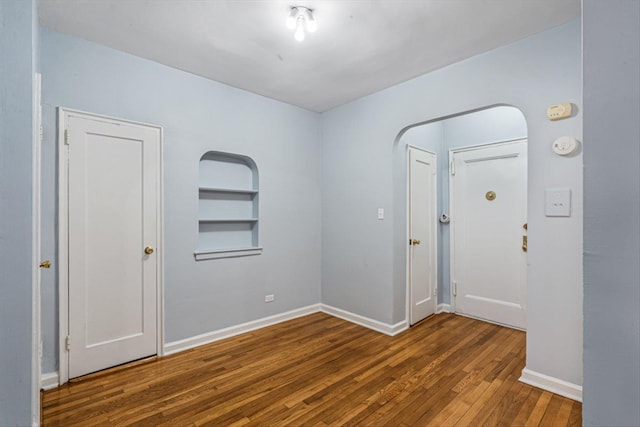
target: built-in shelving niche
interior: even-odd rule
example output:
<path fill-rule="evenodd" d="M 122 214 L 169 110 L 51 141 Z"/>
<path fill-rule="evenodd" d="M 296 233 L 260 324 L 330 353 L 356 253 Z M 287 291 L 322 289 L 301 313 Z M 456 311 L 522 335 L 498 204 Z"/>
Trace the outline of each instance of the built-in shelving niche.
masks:
<path fill-rule="evenodd" d="M 211 151 L 201 157 L 199 167 L 199 223 L 198 248 L 194 253 L 196 260 L 201 260 L 252 255 L 260 254 L 262 249 L 259 245 L 258 171 L 255 162 L 248 157 L 234 154 Z"/>

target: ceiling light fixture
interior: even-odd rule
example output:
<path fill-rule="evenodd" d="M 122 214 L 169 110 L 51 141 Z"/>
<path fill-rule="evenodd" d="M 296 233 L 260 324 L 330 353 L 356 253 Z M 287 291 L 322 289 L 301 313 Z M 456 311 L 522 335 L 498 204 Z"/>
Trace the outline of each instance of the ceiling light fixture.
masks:
<path fill-rule="evenodd" d="M 294 36 L 296 40 L 300 42 L 305 39 L 305 30 L 310 33 L 317 31 L 317 23 L 314 17 L 312 10 L 306 7 L 300 6 L 292 6 L 286 21 L 287 28 L 295 30 Z"/>

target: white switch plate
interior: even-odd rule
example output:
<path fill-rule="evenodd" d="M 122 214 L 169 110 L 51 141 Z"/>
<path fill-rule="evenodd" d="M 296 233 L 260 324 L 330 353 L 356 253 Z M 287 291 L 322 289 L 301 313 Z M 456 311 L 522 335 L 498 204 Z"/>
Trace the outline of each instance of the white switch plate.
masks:
<path fill-rule="evenodd" d="M 269 294 L 271 295 L 265 295 L 265 302 L 273 302 L 275 298 L 273 294 Z"/>
<path fill-rule="evenodd" d="M 378 220 L 383 220 L 384 218 L 384 208 L 378 208 L 377 216 Z"/>
<path fill-rule="evenodd" d="M 571 217 L 571 189 L 545 189 L 545 215 L 549 217 Z"/>

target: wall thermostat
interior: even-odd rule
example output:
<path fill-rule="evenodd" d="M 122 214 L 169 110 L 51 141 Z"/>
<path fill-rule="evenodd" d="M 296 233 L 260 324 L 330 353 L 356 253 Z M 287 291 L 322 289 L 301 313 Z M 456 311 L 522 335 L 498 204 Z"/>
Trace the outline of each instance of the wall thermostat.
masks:
<path fill-rule="evenodd" d="M 553 142 L 552 148 L 555 153 L 562 156 L 567 156 L 575 152 L 578 148 L 579 143 L 575 138 L 568 136 L 564 136 L 557 139 Z"/>
<path fill-rule="evenodd" d="M 572 103 L 560 103 L 562 104 L 557 104 L 549 106 L 547 110 L 547 115 L 550 121 L 554 121 L 566 118 L 571 116 L 572 112 Z"/>

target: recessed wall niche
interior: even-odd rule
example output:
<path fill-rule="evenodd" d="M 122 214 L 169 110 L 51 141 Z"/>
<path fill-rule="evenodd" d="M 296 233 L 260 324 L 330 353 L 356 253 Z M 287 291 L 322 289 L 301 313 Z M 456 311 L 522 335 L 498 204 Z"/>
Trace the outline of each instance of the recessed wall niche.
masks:
<path fill-rule="evenodd" d="M 201 260 L 254 255 L 260 254 L 262 249 L 259 245 L 258 169 L 254 161 L 246 156 L 213 151 L 209 151 L 202 156 L 199 163 L 199 220 L 198 247 L 194 254 L 196 260 Z"/>

